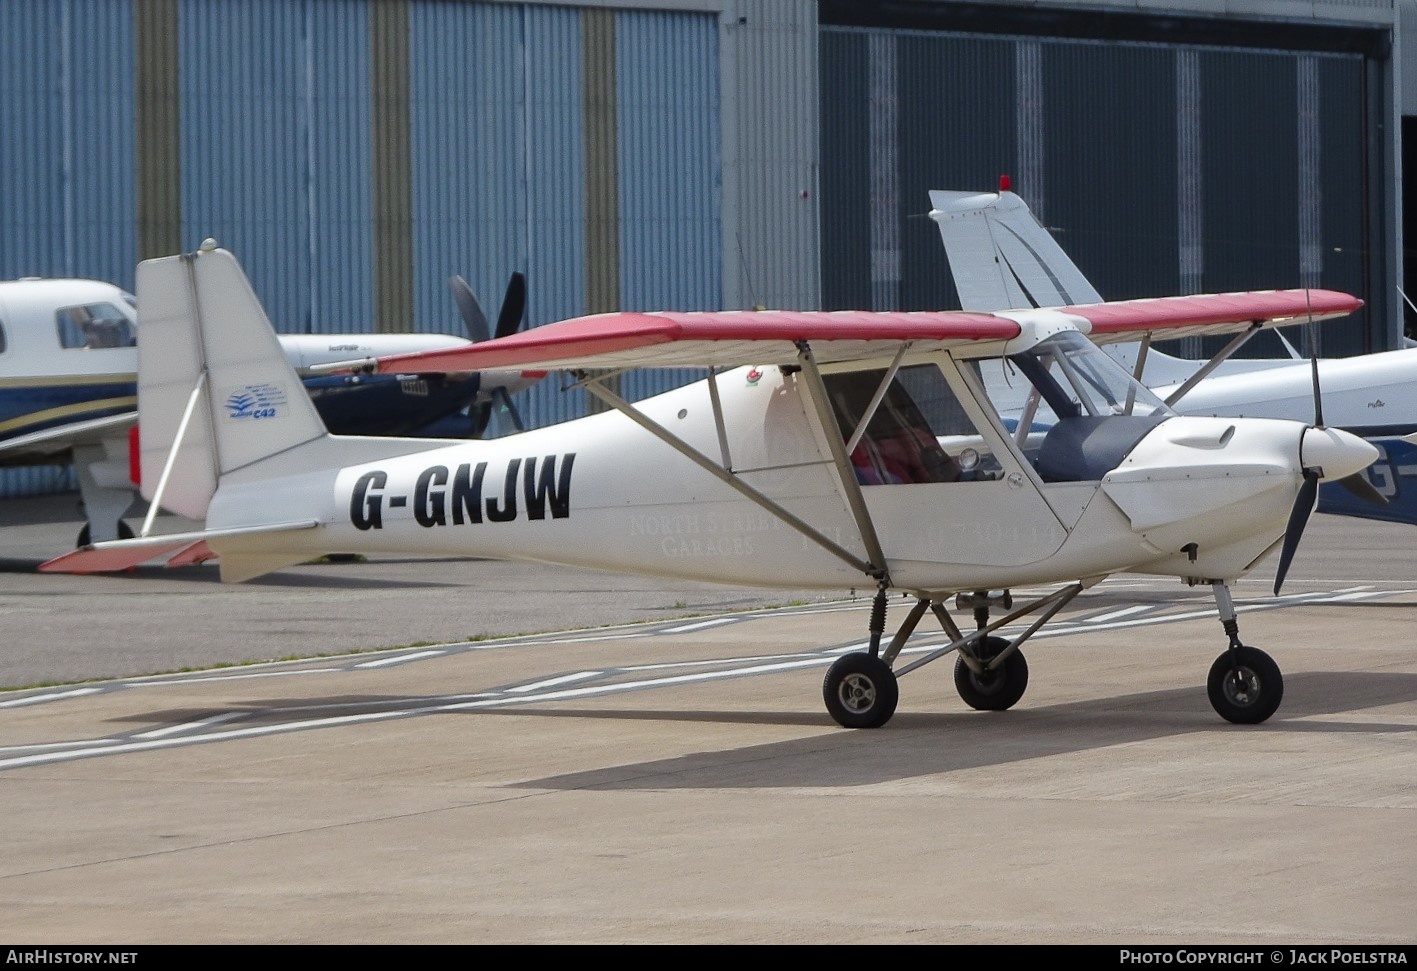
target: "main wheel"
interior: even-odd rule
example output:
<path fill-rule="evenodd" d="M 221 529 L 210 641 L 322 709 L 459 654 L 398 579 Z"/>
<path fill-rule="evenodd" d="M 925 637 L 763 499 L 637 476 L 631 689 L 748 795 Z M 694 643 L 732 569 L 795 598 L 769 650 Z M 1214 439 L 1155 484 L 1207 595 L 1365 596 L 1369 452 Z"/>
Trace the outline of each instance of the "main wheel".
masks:
<path fill-rule="evenodd" d="M 896 676 L 889 666 L 878 657 L 862 652 L 845 654 L 832 664 L 825 677 L 823 685 L 823 697 L 828 712 L 839 725 L 849 728 L 875 728 L 885 724 L 892 717 L 898 702 L 898 685 Z"/>
<path fill-rule="evenodd" d="M 1277 664 L 1263 651 L 1253 647 L 1242 646 L 1227 650 L 1218 657 L 1210 669 L 1207 685 L 1209 699 L 1215 711 L 1228 721 L 1240 724 L 1258 724 L 1269 718 L 1279 708 L 1283 693 L 1283 679 Z"/>
<path fill-rule="evenodd" d="M 131 527 L 124 520 L 119 520 L 117 530 L 119 539 L 133 539 L 135 535 Z M 76 547 L 82 547 L 89 545 L 91 534 L 90 526 L 86 523 L 81 529 L 78 535 Z"/>
<path fill-rule="evenodd" d="M 1028 666 L 1021 651 L 1014 651 L 999 668 L 980 675 L 967 665 L 962 658 L 957 659 L 954 674 L 956 688 L 961 698 L 973 709 L 985 711 L 1001 711 L 1009 709 L 1020 700 L 1026 689 L 1028 681 Z M 979 653 L 982 660 L 991 660 L 1011 643 L 1003 637 L 991 636 L 986 638 Z"/>

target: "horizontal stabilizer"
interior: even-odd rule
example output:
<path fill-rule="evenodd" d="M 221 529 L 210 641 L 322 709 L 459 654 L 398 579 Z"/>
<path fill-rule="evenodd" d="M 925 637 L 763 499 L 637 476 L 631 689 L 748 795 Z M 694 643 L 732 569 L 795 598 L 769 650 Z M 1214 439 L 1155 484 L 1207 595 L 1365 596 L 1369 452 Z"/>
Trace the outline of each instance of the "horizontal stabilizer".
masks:
<path fill-rule="evenodd" d="M 121 571 L 174 551 L 179 551 L 178 556 L 188 555 L 190 562 L 202 562 L 190 557 L 199 553 L 198 547 L 213 539 L 309 529 L 319 525 L 319 521 L 314 519 L 288 523 L 175 533 L 91 544 L 49 560 L 39 566 L 39 571 L 81 574 Z M 211 554 L 210 547 L 206 547 L 206 553 Z"/>
<path fill-rule="evenodd" d="M 200 540 L 189 545 L 175 554 L 167 560 L 166 566 L 170 568 L 199 564 L 216 558 L 217 554 L 212 550 L 206 540 Z"/>
<path fill-rule="evenodd" d="M 178 539 L 155 544 L 145 542 L 135 546 L 132 541 L 114 541 L 123 545 L 116 548 L 98 548 L 109 544 L 82 547 L 42 563 L 38 569 L 42 572 L 85 574 L 122 571 L 172 551 L 191 545 L 189 541 Z"/>

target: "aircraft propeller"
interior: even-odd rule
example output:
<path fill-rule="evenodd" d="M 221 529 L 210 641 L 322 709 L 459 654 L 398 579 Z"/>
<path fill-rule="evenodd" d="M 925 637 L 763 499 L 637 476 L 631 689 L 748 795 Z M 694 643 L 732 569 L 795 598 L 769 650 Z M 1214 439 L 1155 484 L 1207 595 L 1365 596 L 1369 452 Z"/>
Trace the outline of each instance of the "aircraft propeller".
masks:
<path fill-rule="evenodd" d="M 1303 479 L 1287 524 L 1276 574 L 1274 594 L 1278 595 L 1303 532 L 1317 504 L 1319 482 L 1322 477 L 1322 463 L 1303 465 L 1302 472 Z M 1317 354 L 1317 336 L 1314 331 L 1315 324 L 1311 318 L 1308 323 L 1315 420 L 1313 425 L 1304 432 L 1306 437 L 1313 432 L 1325 431 Z M 1382 506 L 1388 502 L 1359 471 L 1336 480 L 1355 496 Z M 1301 464 L 1303 461 L 1303 444 L 1301 439 Z"/>
<path fill-rule="evenodd" d="M 459 275 L 453 275 L 448 282 L 469 336 L 475 343 L 508 336 L 520 330 L 525 315 L 526 293 L 525 275 L 515 271 L 509 280 L 499 312 L 495 331 L 491 330 L 487 317 L 469 284 Z M 487 399 L 472 406 L 473 436 L 480 438 L 485 432 L 491 417 L 494 399 L 506 410 L 515 428 L 519 431 L 526 430 L 518 412 L 505 388 L 494 388 Z"/>

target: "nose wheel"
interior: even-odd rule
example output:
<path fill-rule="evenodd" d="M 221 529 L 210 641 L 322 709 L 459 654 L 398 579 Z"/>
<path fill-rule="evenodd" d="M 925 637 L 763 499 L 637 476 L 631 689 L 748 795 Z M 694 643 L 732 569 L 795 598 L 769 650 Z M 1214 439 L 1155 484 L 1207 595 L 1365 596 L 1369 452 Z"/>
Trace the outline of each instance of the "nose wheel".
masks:
<path fill-rule="evenodd" d="M 1238 724 L 1257 724 L 1265 721 L 1276 712 L 1283 698 L 1283 678 L 1277 663 L 1262 650 L 1242 644 L 1239 639 L 1236 614 L 1227 584 L 1216 581 L 1213 586 L 1223 628 L 1229 636 L 1229 647 L 1212 664 L 1207 681 L 1207 693 L 1213 708 L 1223 719 Z"/>
<path fill-rule="evenodd" d="M 1239 724 L 1256 724 L 1265 721 L 1278 709 L 1283 696 L 1283 678 L 1277 665 L 1263 650 L 1243 645 L 1238 645 L 1228 649 L 1218 657 L 1211 667 L 1207 682 L 1208 697 L 1215 711 L 1228 721 Z"/>

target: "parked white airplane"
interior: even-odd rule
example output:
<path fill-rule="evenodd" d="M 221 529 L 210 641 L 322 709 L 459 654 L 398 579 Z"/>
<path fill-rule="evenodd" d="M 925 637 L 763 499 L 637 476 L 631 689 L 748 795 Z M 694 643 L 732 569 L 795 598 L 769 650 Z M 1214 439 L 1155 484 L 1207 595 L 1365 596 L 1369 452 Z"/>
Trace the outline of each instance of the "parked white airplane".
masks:
<path fill-rule="evenodd" d="M 842 590 L 874 586 L 869 647 L 833 662 L 821 689 L 827 711 L 843 727 L 880 727 L 897 708 L 899 676 L 956 651 L 955 684 L 964 702 L 979 710 L 1006 710 L 1022 697 L 1029 673 L 1020 645 L 1071 599 L 1115 571 L 1144 572 L 1212 585 L 1229 645 L 1210 668 L 1206 690 L 1218 714 L 1235 723 L 1260 723 L 1281 703 L 1283 677 L 1267 653 L 1241 643 L 1229 586 L 1279 546 L 1281 580 L 1312 507 L 1318 480 L 1349 475 L 1371 462 L 1376 450 L 1356 436 L 1299 421 L 1179 417 L 1091 343 L 1154 332 L 1185 336 L 1350 314 L 1362 302 L 1329 290 L 1213 295 L 998 313 L 715 312 L 615 313 L 575 319 L 471 346 L 379 361 L 379 371 L 558 370 L 613 410 L 495 440 L 438 442 L 331 436 L 299 385 L 243 272 L 232 254 L 218 250 L 144 262 L 139 268 L 141 488 L 151 504 L 206 523 L 204 531 L 155 536 L 151 514 L 138 539 L 101 542 L 58 558 L 41 569 L 78 572 L 122 569 L 157 556 L 219 555 L 222 580 L 240 582 L 325 553 L 436 553 L 538 561 L 687 579 Z M 1010 435 L 970 363 L 1006 355 L 1053 412 L 1053 429 L 1037 443 Z M 610 390 L 606 379 L 626 367 L 707 367 L 706 380 L 631 405 Z M 907 639 L 930 611 L 952 639 L 949 645 L 896 668 Z M 912 593 L 915 603 L 889 644 L 883 642 L 888 591 Z M 1008 589 L 1055 582 L 1059 589 L 1015 609 Z M 979 626 L 965 635 L 945 607 L 956 594 Z M 1033 611 L 1042 615 L 1011 640 L 999 630 Z"/>
<path fill-rule="evenodd" d="M 136 319 L 133 295 L 110 283 L 80 279 L 26 279 L 0 282 L 0 466 L 75 464 L 86 521 L 78 544 L 133 535 L 122 517 L 134 501 L 129 435 L 136 423 Z M 509 396 L 539 379 L 516 371 L 491 374 L 377 376 L 321 373 L 317 366 L 337 361 L 467 345 L 491 336 L 486 318 L 467 284 L 455 276 L 450 282 L 471 338 L 438 334 L 283 334 L 278 338 L 288 360 L 300 374 L 324 421 L 334 431 L 347 434 L 416 434 L 437 422 L 478 436 L 486 429 L 494 405 L 501 405 L 517 430 L 521 423 Z M 526 291 L 520 274 L 514 275 L 498 321 L 498 334 L 512 333 L 520 326 Z M 470 417 L 453 421 L 464 408 Z"/>
<path fill-rule="evenodd" d="M 1139 341 L 1108 345 L 1106 351 L 1181 414 L 1314 419 L 1316 379 L 1322 390 L 1323 420 L 1369 439 L 1379 449 L 1379 459 L 1362 475 L 1320 489 L 1319 511 L 1417 525 L 1417 446 L 1410 436 L 1417 432 L 1417 347 L 1315 362 L 1298 356 L 1276 359 L 1235 359 L 1230 356 L 1259 328 L 1245 330 L 1210 361 L 1189 360 L 1164 354 Z M 1050 306 L 1103 302 L 1102 297 L 1019 196 L 1002 187 L 999 192 L 930 191 L 931 217 L 938 225 L 963 309 L 989 311 L 1022 306 Z M 992 381 L 1008 381 L 985 364 Z"/>

